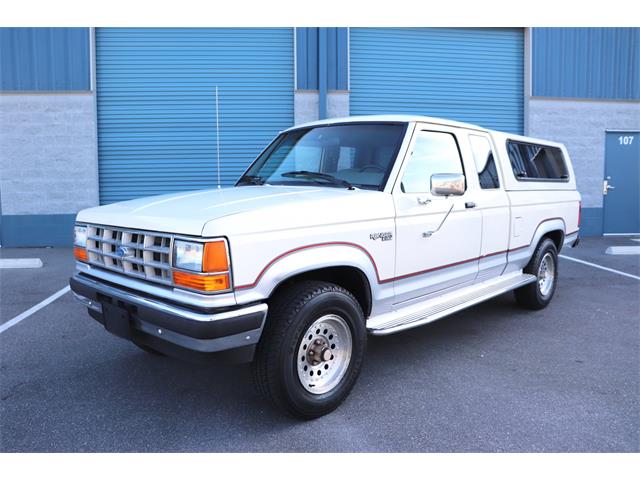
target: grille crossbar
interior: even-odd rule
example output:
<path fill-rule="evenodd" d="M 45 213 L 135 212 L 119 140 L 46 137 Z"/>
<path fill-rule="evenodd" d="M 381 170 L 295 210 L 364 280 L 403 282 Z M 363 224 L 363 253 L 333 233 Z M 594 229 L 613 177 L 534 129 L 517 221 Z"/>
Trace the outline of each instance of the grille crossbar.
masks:
<path fill-rule="evenodd" d="M 123 228 L 88 225 L 87 246 L 88 259 L 89 263 L 130 276 L 168 285 L 173 285 L 170 260 L 171 244 L 172 236 L 155 232 L 144 232 L 128 230 Z"/>

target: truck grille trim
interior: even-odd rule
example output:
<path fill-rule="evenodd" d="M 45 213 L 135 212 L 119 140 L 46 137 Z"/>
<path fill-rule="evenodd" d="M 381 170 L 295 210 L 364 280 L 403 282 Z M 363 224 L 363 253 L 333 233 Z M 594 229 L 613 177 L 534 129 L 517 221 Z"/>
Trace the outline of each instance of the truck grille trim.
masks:
<path fill-rule="evenodd" d="M 120 228 L 88 225 L 86 249 L 89 263 L 110 270 L 119 272 L 125 275 L 167 285 L 173 285 L 170 254 L 171 254 L 172 239 L 170 235 L 153 232 L 146 232 L 136 231 Z"/>

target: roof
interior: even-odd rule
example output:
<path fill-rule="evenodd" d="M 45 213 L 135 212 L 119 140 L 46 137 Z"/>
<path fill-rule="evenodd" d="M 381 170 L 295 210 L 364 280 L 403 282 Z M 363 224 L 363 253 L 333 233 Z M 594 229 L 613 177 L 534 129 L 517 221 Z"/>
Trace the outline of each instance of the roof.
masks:
<path fill-rule="evenodd" d="M 354 116 L 338 118 L 333 118 L 315 121 L 297 125 L 285 130 L 286 131 L 299 128 L 342 123 L 365 122 L 400 122 L 404 123 L 413 122 L 421 122 L 470 129 L 484 131 L 489 131 L 488 129 L 475 125 L 446 119 L 416 115 L 363 115 L 359 116 Z"/>
<path fill-rule="evenodd" d="M 362 122 L 400 122 L 404 123 L 413 122 L 418 122 L 462 128 L 490 133 L 496 135 L 500 138 L 516 140 L 560 147 L 564 146 L 562 143 L 500 131 L 484 128 L 480 126 L 441 118 L 416 115 L 362 115 L 346 117 L 325 119 L 301 124 L 289 128 L 283 131 L 294 130 L 300 128 L 328 125 Z"/>

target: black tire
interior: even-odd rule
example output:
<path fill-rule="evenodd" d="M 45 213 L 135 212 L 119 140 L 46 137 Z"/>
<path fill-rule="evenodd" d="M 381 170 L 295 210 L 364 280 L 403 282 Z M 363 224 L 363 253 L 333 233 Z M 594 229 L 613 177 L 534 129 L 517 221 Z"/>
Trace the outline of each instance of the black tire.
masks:
<path fill-rule="evenodd" d="M 360 305 L 351 293 L 345 289 L 332 283 L 315 281 L 302 281 L 284 290 L 270 302 L 267 321 L 260 341 L 257 347 L 252 367 L 254 382 L 261 395 L 278 408 L 295 417 L 303 419 L 313 419 L 329 413 L 338 407 L 348 395 L 357 380 L 365 354 L 367 337 L 364 316 Z M 344 373 L 336 385 L 325 393 L 312 393 L 303 385 L 298 373 L 299 349 L 303 347 L 303 337 L 314 322 L 328 315 L 339 316 L 351 336 L 351 353 L 349 362 L 341 362 Z"/>
<path fill-rule="evenodd" d="M 532 310 L 539 310 L 545 308 L 550 302 L 556 290 L 558 274 L 558 256 L 557 249 L 554 242 L 548 238 L 544 238 L 539 244 L 531 260 L 524 269 L 524 273 L 535 275 L 538 280 L 514 291 L 518 304 L 525 308 Z M 539 274 L 541 262 L 546 257 L 546 262 L 551 261 L 553 266 L 552 283 L 548 291 L 544 292 L 541 287 Z"/>

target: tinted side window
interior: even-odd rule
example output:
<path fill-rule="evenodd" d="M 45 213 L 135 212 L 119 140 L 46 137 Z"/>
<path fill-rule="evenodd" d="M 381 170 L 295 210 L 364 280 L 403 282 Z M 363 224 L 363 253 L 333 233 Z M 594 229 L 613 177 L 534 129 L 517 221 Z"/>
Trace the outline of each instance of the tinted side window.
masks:
<path fill-rule="evenodd" d="M 489 141 L 485 136 L 469 135 L 470 142 L 477 170 L 479 178 L 480 185 L 482 189 L 490 189 L 499 188 L 500 185 L 493 152 Z"/>
<path fill-rule="evenodd" d="M 508 152 L 513 171 L 518 180 L 536 179 L 549 180 L 564 181 L 568 179 L 568 173 L 562 153 L 560 148 L 513 141 L 509 140 L 507 143 Z"/>
<path fill-rule="evenodd" d="M 462 174 L 463 170 L 460 156 L 456 141 L 451 133 L 420 131 L 418 135 L 406 167 L 401 184 L 402 191 L 406 193 L 418 193 L 431 192 L 431 175 L 438 173 L 453 173 Z"/>

